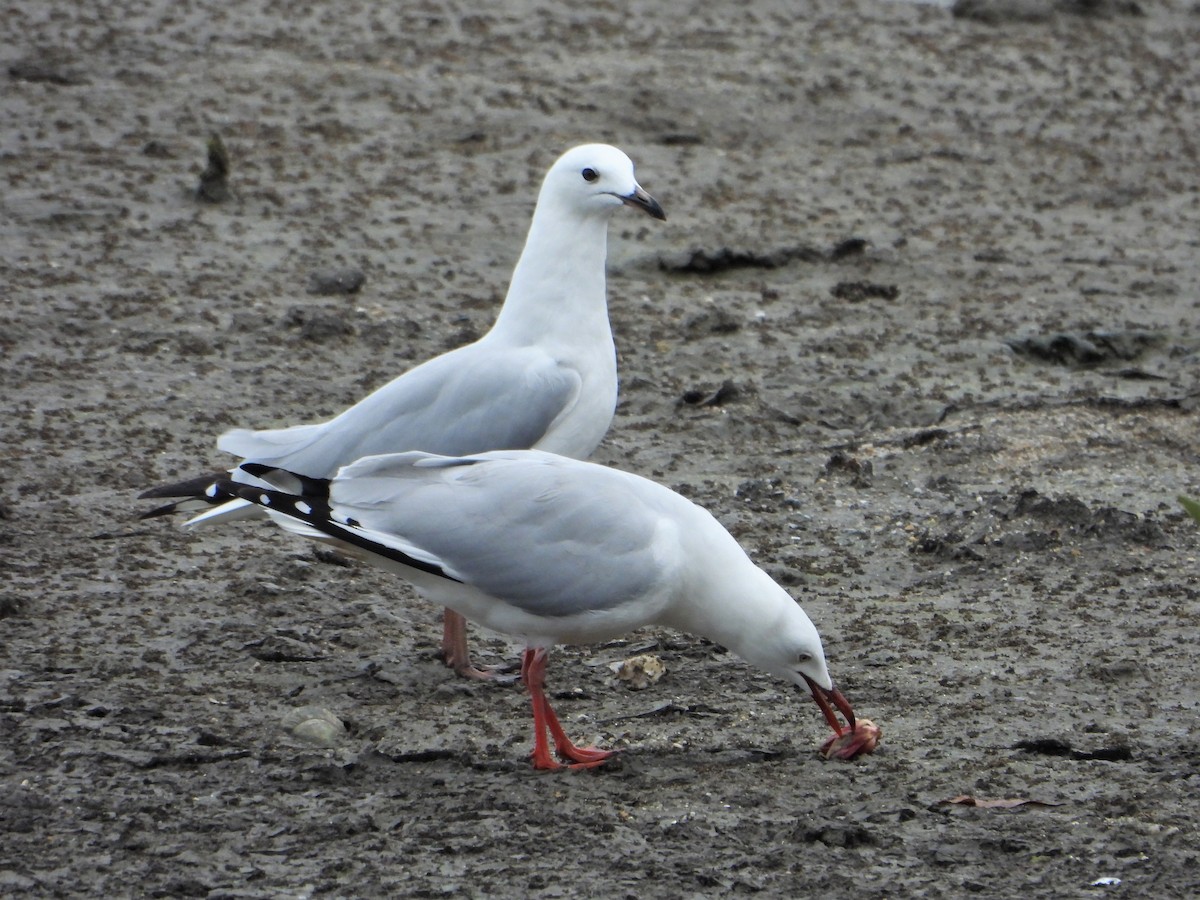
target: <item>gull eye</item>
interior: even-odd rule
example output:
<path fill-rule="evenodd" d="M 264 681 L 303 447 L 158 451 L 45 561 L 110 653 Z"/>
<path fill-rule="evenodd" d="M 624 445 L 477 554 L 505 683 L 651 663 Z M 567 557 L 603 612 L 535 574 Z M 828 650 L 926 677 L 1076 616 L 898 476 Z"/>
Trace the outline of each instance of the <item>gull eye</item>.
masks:
<path fill-rule="evenodd" d="M 582 170 L 581 174 L 584 180 L 589 184 L 598 181 L 599 175 L 594 168 L 588 167 Z"/>
<path fill-rule="evenodd" d="M 805 653 L 801 653 L 797 655 L 796 661 L 798 665 L 802 665 L 810 662 L 812 658 L 811 654 Z"/>

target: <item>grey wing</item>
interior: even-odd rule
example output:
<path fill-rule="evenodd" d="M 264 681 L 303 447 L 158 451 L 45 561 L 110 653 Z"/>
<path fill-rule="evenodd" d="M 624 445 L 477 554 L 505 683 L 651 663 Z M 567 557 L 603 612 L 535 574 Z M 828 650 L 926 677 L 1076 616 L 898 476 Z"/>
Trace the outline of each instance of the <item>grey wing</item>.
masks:
<path fill-rule="evenodd" d="M 313 477 L 330 477 L 342 466 L 364 456 L 418 450 L 448 455 L 463 455 L 498 449 L 533 447 L 578 399 L 581 383 L 579 374 L 536 348 L 494 349 L 475 343 L 411 369 L 327 423 L 264 431 L 234 430 L 222 436 L 217 446 L 244 459 L 275 465 Z"/>
<path fill-rule="evenodd" d="M 383 458 L 383 468 L 367 471 L 373 460 L 354 465 L 357 475 L 335 481 L 331 497 L 337 515 L 349 515 L 366 530 L 441 566 L 447 574 L 527 612 L 543 616 L 566 616 L 585 611 L 611 610 L 650 592 L 663 576 L 658 542 L 662 520 L 661 509 L 644 494 L 638 483 L 617 472 L 540 453 L 519 454 L 485 454 L 481 460 L 461 460 L 462 465 L 421 472 L 407 464 L 410 472 L 387 471 L 386 460 L 413 456 Z"/>

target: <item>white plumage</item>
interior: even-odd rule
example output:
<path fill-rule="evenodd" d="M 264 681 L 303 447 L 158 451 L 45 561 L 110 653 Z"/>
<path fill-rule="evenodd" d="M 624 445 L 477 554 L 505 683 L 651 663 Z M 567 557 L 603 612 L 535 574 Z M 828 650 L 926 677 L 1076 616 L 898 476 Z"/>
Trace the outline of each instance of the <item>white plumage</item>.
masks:
<path fill-rule="evenodd" d="M 602 466 L 536 451 L 497 451 L 459 459 L 415 452 L 367 457 L 341 469 L 332 481 L 307 481 L 287 472 L 251 464 L 250 472 L 281 489 L 268 490 L 226 482 L 222 488 L 266 509 L 279 525 L 302 536 L 328 542 L 407 579 L 426 597 L 494 630 L 521 638 L 527 645 L 522 673 L 531 694 L 535 721 L 534 764 L 540 768 L 557 768 L 548 748 L 547 730 L 560 755 L 578 765 L 595 765 L 612 754 L 574 745 L 566 738 L 543 691 L 546 653 L 554 644 L 605 641 L 651 622 L 666 625 L 714 639 L 771 674 L 809 688 L 838 736 L 854 733 L 855 721 L 850 706 L 832 684 L 818 632 L 800 606 L 759 567 L 709 513 L 673 491 L 644 478 Z M 830 703 L 847 716 L 848 730 L 839 724 Z"/>
<path fill-rule="evenodd" d="M 413 450 L 455 455 L 510 448 L 537 448 L 577 458 L 590 456 L 610 426 L 617 394 L 616 358 L 607 310 L 605 273 L 608 219 L 624 204 L 663 220 L 661 206 L 637 184 L 630 158 L 612 146 L 593 144 L 573 148 L 557 160 L 544 178 L 523 252 L 515 268 L 505 301 L 493 328 L 479 340 L 421 364 L 404 373 L 328 422 L 267 430 L 234 429 L 219 437 L 218 448 L 248 461 L 288 470 L 313 478 L 330 478 L 340 467 L 364 456 Z M 233 520 L 258 513 L 254 505 L 211 492 L 212 479 L 204 478 L 148 491 L 142 497 L 187 497 L 146 515 L 204 509 L 186 524 L 193 525 Z M 470 664 L 462 620 L 447 614 L 443 654 L 463 674 L 485 675 Z M 231 469 L 235 481 L 255 483 L 242 469 Z"/>

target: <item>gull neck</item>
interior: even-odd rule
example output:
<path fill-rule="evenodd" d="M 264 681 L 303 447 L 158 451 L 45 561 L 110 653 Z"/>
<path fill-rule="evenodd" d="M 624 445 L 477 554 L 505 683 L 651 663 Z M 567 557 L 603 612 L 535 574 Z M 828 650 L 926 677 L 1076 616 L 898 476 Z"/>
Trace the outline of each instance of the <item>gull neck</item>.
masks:
<path fill-rule="evenodd" d="M 545 340 L 546 336 L 558 333 L 565 336 L 593 333 L 598 329 L 609 330 L 606 295 L 607 232 L 611 209 L 585 216 L 540 203 L 534 215 L 523 251 L 514 271 L 506 299 L 493 329 L 493 333 L 519 343 Z"/>

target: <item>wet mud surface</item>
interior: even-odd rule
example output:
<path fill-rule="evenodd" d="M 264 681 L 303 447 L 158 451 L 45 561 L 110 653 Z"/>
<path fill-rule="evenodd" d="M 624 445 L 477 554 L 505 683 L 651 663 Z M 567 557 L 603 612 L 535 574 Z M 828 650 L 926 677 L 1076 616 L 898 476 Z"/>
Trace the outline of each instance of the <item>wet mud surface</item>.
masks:
<path fill-rule="evenodd" d="M 1062 5 L 1054 14 L 964 17 L 909 3 L 755 3 L 734 12 L 699 3 L 665 16 L 659 4 L 514 4 L 501 14 L 437 4 L 111 3 L 100 9 L 14 0 L 3 15 L 0 356 L 0 892 L 38 896 L 927 896 L 1192 896 L 1197 892 L 1198 540 L 1175 495 L 1200 492 L 1197 440 L 1200 171 L 1195 135 L 1200 17 L 1188 3 Z M 213 444 L 223 429 L 325 419 L 413 363 L 478 336 L 491 324 L 522 242 L 541 174 L 562 149 L 592 139 L 621 145 L 670 217 L 664 224 L 621 213 L 611 227 L 609 296 L 623 379 L 617 420 L 595 458 L 660 480 L 707 506 L 812 615 L 844 693 L 885 731 L 877 753 L 848 764 L 816 756 L 826 731 L 812 702 L 699 638 L 649 628 L 615 644 L 556 651 L 549 682 L 570 734 L 624 750 L 599 771 L 539 775 L 529 767 L 530 719 L 520 687 L 461 682 L 437 661 L 438 614 L 388 575 L 322 555 L 260 523 L 196 533 L 137 519 L 139 490 L 227 464 Z M 609 664 L 642 653 L 660 658 L 667 674 L 641 691 L 617 680 Z M 321 747 L 288 727 L 306 706 L 331 711 L 347 728 Z M 507 640 L 474 635 L 483 662 L 516 660 Z M 202 177 L 214 132 L 228 152 L 228 174 Z"/>

